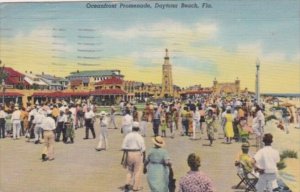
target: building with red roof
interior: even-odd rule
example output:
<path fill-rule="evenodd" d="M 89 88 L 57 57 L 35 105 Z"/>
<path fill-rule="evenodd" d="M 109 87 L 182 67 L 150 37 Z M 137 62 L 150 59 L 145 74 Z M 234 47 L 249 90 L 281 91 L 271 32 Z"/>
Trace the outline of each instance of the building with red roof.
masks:
<path fill-rule="evenodd" d="M 24 74 L 21 73 L 17 71 L 10 67 L 4 67 L 3 71 L 6 75 L 7 76 L 5 80 L 6 89 L 7 88 L 11 88 L 22 89 L 27 87 L 28 83 L 24 81 Z"/>

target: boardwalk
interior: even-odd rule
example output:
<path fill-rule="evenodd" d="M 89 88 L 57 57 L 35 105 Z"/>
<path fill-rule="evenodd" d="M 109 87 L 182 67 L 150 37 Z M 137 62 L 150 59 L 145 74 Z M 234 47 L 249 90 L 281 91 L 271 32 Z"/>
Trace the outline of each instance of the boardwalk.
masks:
<path fill-rule="evenodd" d="M 24 138 L 15 141 L 9 138 L 0 140 L 0 192 L 27 192 L 31 191 L 38 192 L 69 192 L 85 191 L 89 192 L 98 191 L 104 191 L 113 192 L 122 191 L 118 188 L 124 185 L 126 172 L 120 164 L 122 153 L 120 149 L 123 136 L 120 134 L 120 130 L 109 129 L 109 150 L 98 152 L 94 151 L 98 141 L 98 137 L 95 139 L 83 140 L 84 134 L 84 129 L 80 128 L 76 132 L 75 144 L 71 144 L 55 143 L 55 152 L 56 160 L 49 162 L 42 162 L 41 159 L 42 144 L 36 145 L 32 143 L 27 143 Z M 221 132 L 213 147 L 205 146 L 208 141 L 205 134 L 197 133 L 198 139 L 200 135 L 203 138 L 196 140 L 191 140 L 187 137 L 179 136 L 179 130 L 174 139 L 166 137 L 166 148 L 169 152 L 173 163 L 173 167 L 177 185 L 180 178 L 189 170 L 186 161 L 188 154 L 195 152 L 201 154 L 202 164 L 201 169 L 211 177 L 218 191 L 223 191 L 227 192 L 236 191 L 243 191 L 231 188 L 239 182 L 234 165 L 235 156 L 240 148 L 240 143 L 224 144 Z M 300 130 L 292 128 L 291 133 L 294 142 L 289 149 L 294 147 L 298 151 L 299 137 L 295 136 L 295 133 L 299 135 Z M 148 150 L 152 145 L 151 140 L 152 132 L 151 125 L 148 124 L 147 136 L 145 139 Z M 142 178 L 144 191 L 149 192 L 145 174 Z M 278 132 L 277 135 L 280 135 L 280 142 L 282 142 L 288 138 L 286 134 Z M 250 153 L 254 153 L 256 148 L 250 147 Z M 274 126 L 268 126 L 267 130 L 274 130 Z M 274 146 L 279 146 L 276 142 L 276 135 Z M 285 149 L 281 144 L 279 149 Z"/>

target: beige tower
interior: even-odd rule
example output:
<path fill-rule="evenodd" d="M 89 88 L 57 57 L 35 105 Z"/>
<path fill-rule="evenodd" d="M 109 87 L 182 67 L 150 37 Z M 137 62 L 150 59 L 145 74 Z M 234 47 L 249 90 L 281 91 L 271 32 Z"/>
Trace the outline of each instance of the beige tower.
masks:
<path fill-rule="evenodd" d="M 166 49 L 166 54 L 164 58 L 164 63 L 162 67 L 162 88 L 161 97 L 173 97 L 174 95 L 173 89 L 172 72 L 172 67 L 169 61 L 168 49 Z"/>

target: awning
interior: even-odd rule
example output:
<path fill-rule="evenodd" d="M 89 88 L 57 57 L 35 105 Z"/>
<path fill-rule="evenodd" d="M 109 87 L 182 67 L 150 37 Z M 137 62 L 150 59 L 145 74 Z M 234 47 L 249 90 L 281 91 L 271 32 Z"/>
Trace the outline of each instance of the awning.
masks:
<path fill-rule="evenodd" d="M 23 95 L 23 94 L 15 92 L 5 92 L 4 95 L 6 97 L 22 97 Z M 0 95 L 0 97 L 3 97 L 3 92 L 1 92 Z"/>
<path fill-rule="evenodd" d="M 97 96 L 102 95 L 126 95 L 126 92 L 120 89 L 104 89 L 102 90 L 98 90 L 91 92 L 91 95 Z"/>

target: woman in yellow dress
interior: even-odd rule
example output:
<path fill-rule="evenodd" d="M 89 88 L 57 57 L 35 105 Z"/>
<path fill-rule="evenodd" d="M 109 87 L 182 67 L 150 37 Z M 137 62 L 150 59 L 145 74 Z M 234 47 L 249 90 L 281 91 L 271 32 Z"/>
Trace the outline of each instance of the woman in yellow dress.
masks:
<path fill-rule="evenodd" d="M 229 108 L 227 108 L 225 118 L 226 123 L 225 126 L 225 133 L 226 141 L 227 143 L 231 143 L 231 141 L 234 135 L 233 126 L 233 115 L 231 113 L 231 109 Z"/>

